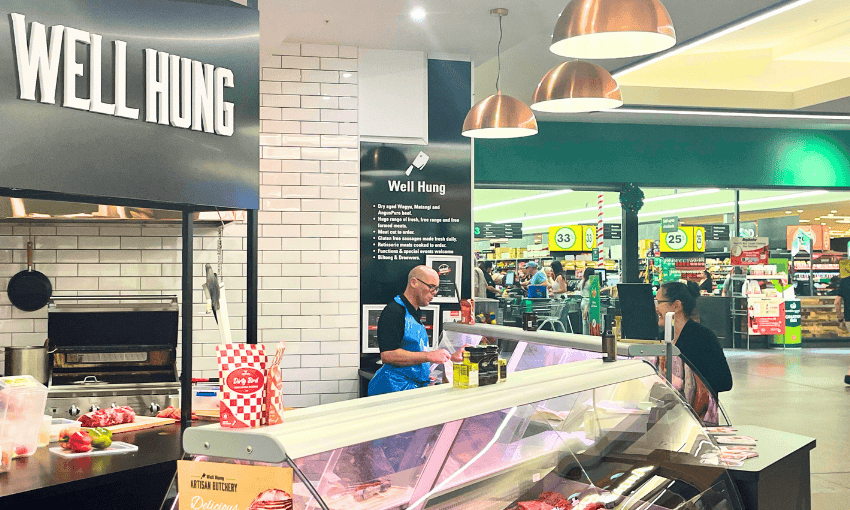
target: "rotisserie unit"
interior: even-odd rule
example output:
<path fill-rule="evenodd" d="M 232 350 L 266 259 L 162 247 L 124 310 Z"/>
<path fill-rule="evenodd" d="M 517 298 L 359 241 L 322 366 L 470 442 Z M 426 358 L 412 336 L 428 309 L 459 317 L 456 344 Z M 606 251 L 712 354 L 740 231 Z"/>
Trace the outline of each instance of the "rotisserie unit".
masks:
<path fill-rule="evenodd" d="M 119 409 L 125 406 L 140 416 L 152 416 L 171 405 L 179 405 L 179 384 L 176 367 L 178 322 L 177 296 L 54 296 L 48 304 L 48 336 L 54 352 L 51 356 L 48 389 L 47 412 L 56 417 L 76 419 L 87 413 L 94 413 L 101 409 Z M 123 412 L 113 412 L 115 419 L 125 416 Z"/>

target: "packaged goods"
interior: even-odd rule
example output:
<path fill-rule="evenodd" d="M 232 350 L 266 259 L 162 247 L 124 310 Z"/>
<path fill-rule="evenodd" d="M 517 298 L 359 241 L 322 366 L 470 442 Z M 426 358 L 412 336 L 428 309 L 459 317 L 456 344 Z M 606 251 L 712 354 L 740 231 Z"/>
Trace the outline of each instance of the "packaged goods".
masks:
<path fill-rule="evenodd" d="M 47 388 L 29 375 L 0 377 L 0 457 L 5 465 L 5 457 L 18 456 L 29 456 L 35 453 L 42 424 L 47 396 Z"/>
<path fill-rule="evenodd" d="M 266 358 L 264 345 L 240 344 L 223 344 L 216 347 L 220 381 L 222 385 L 219 422 L 222 427 L 233 428 L 258 427 L 262 424 L 264 401 Z"/>
<path fill-rule="evenodd" d="M 266 382 L 265 425 L 271 425 L 283 423 L 282 415 L 283 411 L 282 382 L 282 378 L 280 369 L 280 365 L 285 349 L 285 342 L 278 342 L 275 356 L 267 371 Z"/>
<path fill-rule="evenodd" d="M 454 363 L 453 386 L 461 388 L 468 388 L 477 387 L 479 383 L 478 376 L 479 374 L 478 359 L 477 353 L 473 358 L 473 352 L 475 348 L 468 346 L 466 350 L 463 354 L 463 363 Z"/>
<path fill-rule="evenodd" d="M 507 381 L 507 360 L 503 358 L 498 358 L 499 370 L 499 383 Z"/>

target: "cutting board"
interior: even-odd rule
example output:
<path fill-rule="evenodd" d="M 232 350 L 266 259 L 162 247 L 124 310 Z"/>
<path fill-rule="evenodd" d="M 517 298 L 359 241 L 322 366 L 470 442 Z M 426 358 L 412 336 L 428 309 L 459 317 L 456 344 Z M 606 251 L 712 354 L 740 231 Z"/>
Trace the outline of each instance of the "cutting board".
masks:
<path fill-rule="evenodd" d="M 176 420 L 169 418 L 161 418 L 142 416 L 137 415 L 134 422 L 109 426 L 105 428 L 113 432 L 113 434 L 118 433 L 140 430 L 162 426 L 173 424 Z"/>

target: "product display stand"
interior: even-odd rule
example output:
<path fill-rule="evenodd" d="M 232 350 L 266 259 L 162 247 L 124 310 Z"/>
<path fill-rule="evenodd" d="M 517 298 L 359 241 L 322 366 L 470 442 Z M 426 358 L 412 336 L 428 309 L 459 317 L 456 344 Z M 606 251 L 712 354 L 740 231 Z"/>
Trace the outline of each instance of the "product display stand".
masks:
<path fill-rule="evenodd" d="M 726 294 L 732 297 L 731 304 L 731 314 L 733 322 L 732 329 L 732 348 L 736 348 L 736 340 L 739 334 L 746 336 L 747 350 L 750 348 L 750 339 L 749 330 L 747 326 L 748 316 L 748 311 L 746 291 L 747 276 L 744 274 L 738 274 L 732 273 L 730 281 L 731 291 Z M 740 282 L 740 290 L 736 292 L 736 282 Z M 743 325 L 743 329 L 739 330 L 741 322 Z"/>

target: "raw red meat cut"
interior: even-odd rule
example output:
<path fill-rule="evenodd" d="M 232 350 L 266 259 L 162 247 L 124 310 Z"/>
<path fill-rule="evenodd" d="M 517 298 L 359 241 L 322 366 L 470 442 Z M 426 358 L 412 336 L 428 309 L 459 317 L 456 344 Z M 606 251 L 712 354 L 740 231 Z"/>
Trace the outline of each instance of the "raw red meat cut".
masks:
<path fill-rule="evenodd" d="M 541 501 L 561 510 L 570 510 L 572 507 L 572 503 L 561 494 L 553 491 L 547 491 L 542 493 L 538 496 L 537 501 Z"/>
<path fill-rule="evenodd" d="M 131 407 L 127 406 L 122 406 L 117 408 L 100 409 L 100 410 L 84 414 L 78 418 L 83 427 L 93 428 L 94 427 L 105 427 L 125 423 L 131 423 L 135 421 L 135 413 Z"/>
<path fill-rule="evenodd" d="M 525 502 L 519 502 L 516 510 L 553 510 L 553 506 L 547 503 L 540 501 L 529 501 Z"/>

